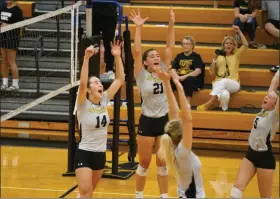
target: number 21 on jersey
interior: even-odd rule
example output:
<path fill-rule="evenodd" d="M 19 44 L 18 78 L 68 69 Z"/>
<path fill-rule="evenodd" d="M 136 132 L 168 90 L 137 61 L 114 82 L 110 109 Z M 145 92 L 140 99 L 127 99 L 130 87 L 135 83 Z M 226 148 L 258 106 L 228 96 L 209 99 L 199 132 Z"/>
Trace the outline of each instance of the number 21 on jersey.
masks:
<path fill-rule="evenodd" d="M 160 83 L 154 83 L 153 85 L 154 89 L 153 90 L 153 94 L 162 94 L 164 90 L 163 87 L 163 83 L 162 82 Z"/>

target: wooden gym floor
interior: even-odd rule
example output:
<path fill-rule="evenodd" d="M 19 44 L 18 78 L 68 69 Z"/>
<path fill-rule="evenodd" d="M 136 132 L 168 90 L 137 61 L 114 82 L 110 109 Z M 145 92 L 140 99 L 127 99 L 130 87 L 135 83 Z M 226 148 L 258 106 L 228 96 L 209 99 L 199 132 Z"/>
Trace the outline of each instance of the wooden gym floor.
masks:
<path fill-rule="evenodd" d="M 67 165 L 67 150 L 62 148 L 32 147 L 8 146 L 1 146 L 1 198 L 36 198 L 56 198 L 60 196 L 76 184 L 75 177 L 62 177 L 61 174 L 66 171 Z M 203 167 L 202 172 L 207 197 L 228 198 L 230 193 L 231 187 L 234 182 L 240 162 L 245 153 L 215 151 L 195 150 L 202 162 Z M 133 198 L 135 190 L 135 178 L 134 176 L 127 180 L 102 179 L 93 196 L 96 198 Z M 146 186 L 144 192 L 145 198 L 159 198 L 159 193 L 156 178 L 155 156 L 148 174 Z M 252 198 L 259 197 L 257 181 L 256 176 L 244 191 L 244 197 L 248 197 Z M 279 198 L 279 154 L 277 158 L 277 165 L 274 176 L 273 193 L 273 198 Z M 169 197 L 177 197 L 175 179 L 170 176 L 169 187 Z M 77 194 L 77 189 L 66 197 L 68 198 L 75 198 Z M 119 157 L 121 161 L 126 161 L 127 154 L 125 153 Z M 108 161 L 111 157 L 111 152 L 107 152 Z"/>

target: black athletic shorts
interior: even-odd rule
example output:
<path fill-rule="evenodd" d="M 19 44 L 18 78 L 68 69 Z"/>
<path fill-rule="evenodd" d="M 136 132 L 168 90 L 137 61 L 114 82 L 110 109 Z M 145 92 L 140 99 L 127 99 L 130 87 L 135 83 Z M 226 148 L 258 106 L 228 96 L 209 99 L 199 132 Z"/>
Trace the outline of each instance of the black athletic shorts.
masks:
<path fill-rule="evenodd" d="M 94 152 L 78 149 L 76 150 L 75 159 L 75 169 L 87 167 L 93 170 L 100 170 L 104 169 L 106 161 L 106 152 Z"/>
<path fill-rule="evenodd" d="M 145 116 L 143 114 L 140 116 L 138 132 L 137 134 L 141 136 L 145 136 L 154 137 L 160 136 L 164 134 L 164 129 L 165 125 L 168 121 L 168 114 L 165 115 L 165 116 L 157 118 L 153 118 Z"/>
<path fill-rule="evenodd" d="M 270 147 L 268 151 L 254 151 L 249 145 L 248 153 L 247 151 L 246 157 L 249 161 L 253 163 L 256 168 L 269 169 L 275 170 L 276 164 L 275 159 Z"/>
<path fill-rule="evenodd" d="M 269 19 L 264 23 L 270 23 L 274 25 L 277 29 L 280 29 L 280 21 L 271 19 Z"/>

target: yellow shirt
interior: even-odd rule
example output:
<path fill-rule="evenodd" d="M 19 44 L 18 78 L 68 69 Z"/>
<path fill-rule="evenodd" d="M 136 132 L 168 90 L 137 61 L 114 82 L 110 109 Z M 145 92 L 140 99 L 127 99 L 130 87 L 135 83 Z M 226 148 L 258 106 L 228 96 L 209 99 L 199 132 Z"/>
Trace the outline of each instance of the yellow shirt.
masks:
<path fill-rule="evenodd" d="M 229 56 L 219 56 L 217 57 L 216 66 L 216 77 L 213 83 L 224 78 L 232 79 L 232 80 L 240 82 L 239 75 L 240 56 L 241 52 L 243 52 L 247 47 L 246 48 L 243 44 L 240 48 L 235 51 L 235 53 Z M 227 63 L 229 72 L 229 76 L 228 73 L 226 76 L 227 71 L 226 64 Z"/>

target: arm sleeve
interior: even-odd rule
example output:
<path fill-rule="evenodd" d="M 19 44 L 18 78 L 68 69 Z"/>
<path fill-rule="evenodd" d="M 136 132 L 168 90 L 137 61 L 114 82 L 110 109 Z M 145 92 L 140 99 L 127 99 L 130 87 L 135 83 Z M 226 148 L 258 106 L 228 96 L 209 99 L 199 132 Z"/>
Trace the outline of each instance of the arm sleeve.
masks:
<path fill-rule="evenodd" d="M 202 60 L 200 55 L 199 54 L 195 57 L 195 61 L 194 65 L 195 63 L 194 67 L 195 69 L 200 68 L 202 70 L 203 70 L 204 64 Z"/>
<path fill-rule="evenodd" d="M 141 70 L 138 76 L 136 76 L 136 83 L 139 88 L 140 88 L 143 83 L 145 79 L 145 72 L 146 68 L 145 70 L 144 65 L 141 69 Z"/>
<path fill-rule="evenodd" d="M 179 55 L 177 55 L 174 60 L 172 64 L 172 69 L 176 69 L 176 71 L 179 67 Z"/>
<path fill-rule="evenodd" d="M 12 23 L 16 23 L 20 21 L 23 21 L 24 20 L 23 15 L 23 14 L 22 10 L 18 7 L 17 8 L 15 11 L 15 13 L 13 13 Z"/>

